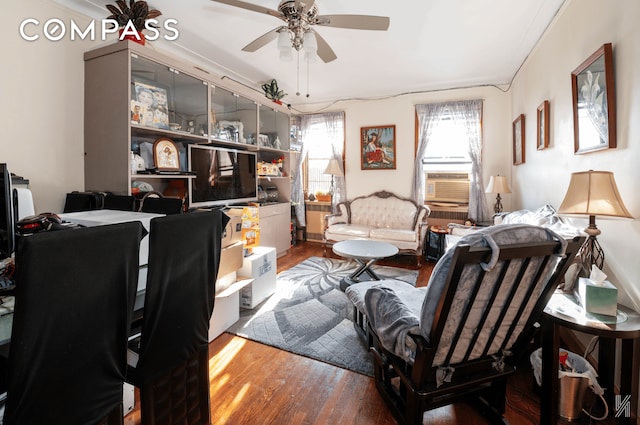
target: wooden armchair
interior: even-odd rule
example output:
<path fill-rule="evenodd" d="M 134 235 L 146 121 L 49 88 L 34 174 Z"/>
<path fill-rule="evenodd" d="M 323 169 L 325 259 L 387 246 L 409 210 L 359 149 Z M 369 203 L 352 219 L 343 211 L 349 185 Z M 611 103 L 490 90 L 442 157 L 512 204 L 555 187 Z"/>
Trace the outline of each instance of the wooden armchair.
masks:
<path fill-rule="evenodd" d="M 398 281 L 355 284 L 370 286 L 363 295 L 374 361 L 376 385 L 400 424 L 422 424 L 425 411 L 466 399 L 477 401 L 494 417 L 492 422 L 504 421 L 506 378 L 514 372 L 516 363 L 527 347 L 536 329 L 534 325 L 584 239 L 578 236 L 569 241 L 545 228 L 527 225 L 492 226 L 467 236 L 453 249 L 449 250 L 436 265 L 426 289 L 405 285 L 397 296 Z M 423 302 L 417 309 L 415 300 L 402 302 L 420 296 Z M 410 296 L 413 288 L 415 297 Z"/>

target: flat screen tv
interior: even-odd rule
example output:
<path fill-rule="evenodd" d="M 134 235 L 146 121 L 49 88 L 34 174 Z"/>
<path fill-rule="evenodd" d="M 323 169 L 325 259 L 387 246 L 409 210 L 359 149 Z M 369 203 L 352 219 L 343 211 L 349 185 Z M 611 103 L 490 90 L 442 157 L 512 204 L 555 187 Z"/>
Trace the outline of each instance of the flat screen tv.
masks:
<path fill-rule="evenodd" d="M 15 221 L 14 198 L 10 173 L 6 163 L 0 163 L 0 260 L 10 257 L 14 251 L 15 235 Z"/>
<path fill-rule="evenodd" d="M 195 173 L 195 178 L 189 179 L 189 207 L 208 207 L 230 205 L 258 201 L 258 187 L 256 166 L 257 162 L 256 153 L 207 145 L 189 145 L 189 151 L 188 158 L 191 171 Z"/>

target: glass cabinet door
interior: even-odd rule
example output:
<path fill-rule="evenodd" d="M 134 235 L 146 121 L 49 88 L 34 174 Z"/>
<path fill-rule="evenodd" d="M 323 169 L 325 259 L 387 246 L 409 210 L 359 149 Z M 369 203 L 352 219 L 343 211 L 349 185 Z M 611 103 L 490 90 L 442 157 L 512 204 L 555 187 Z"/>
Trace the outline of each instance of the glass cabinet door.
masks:
<path fill-rule="evenodd" d="M 181 71 L 136 55 L 131 54 L 131 101 L 130 112 L 132 124 L 165 130 L 180 131 L 194 135 L 206 136 L 208 128 L 207 103 L 208 84 Z"/>
<path fill-rule="evenodd" d="M 259 112 L 260 133 L 259 146 L 266 147 L 281 150 L 289 150 L 290 119 L 288 115 L 267 106 L 259 105 Z"/>
<path fill-rule="evenodd" d="M 219 141 L 248 144 L 256 144 L 257 110 L 257 106 L 254 101 L 246 98 L 220 87 L 211 86 L 211 135 L 212 139 Z"/>

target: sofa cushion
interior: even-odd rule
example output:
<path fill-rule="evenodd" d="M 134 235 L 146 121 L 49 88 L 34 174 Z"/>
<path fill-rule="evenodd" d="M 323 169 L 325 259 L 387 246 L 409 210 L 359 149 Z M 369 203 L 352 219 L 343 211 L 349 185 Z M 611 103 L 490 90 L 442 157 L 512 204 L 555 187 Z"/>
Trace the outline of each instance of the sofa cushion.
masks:
<path fill-rule="evenodd" d="M 387 198 L 382 198 L 378 196 L 370 196 L 354 199 L 350 204 L 350 220 L 352 224 L 358 224 L 379 228 L 410 229 L 414 229 L 416 218 L 417 208 L 411 201 L 400 199 L 392 196 Z"/>
<path fill-rule="evenodd" d="M 370 235 L 370 227 L 365 225 L 349 224 L 335 224 L 330 226 L 327 230 L 328 233 L 347 236 L 355 238 L 368 238 Z"/>
<path fill-rule="evenodd" d="M 369 234 L 370 238 L 380 240 L 388 240 L 405 241 L 412 242 L 416 240 L 417 236 L 416 232 L 412 230 L 408 230 L 391 228 L 372 228 Z"/>

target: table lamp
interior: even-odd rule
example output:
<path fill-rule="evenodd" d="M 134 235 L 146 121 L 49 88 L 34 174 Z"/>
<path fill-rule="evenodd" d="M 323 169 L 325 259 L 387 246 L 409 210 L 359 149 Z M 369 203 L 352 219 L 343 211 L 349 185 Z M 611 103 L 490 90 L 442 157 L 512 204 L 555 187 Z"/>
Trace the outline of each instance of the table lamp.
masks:
<path fill-rule="evenodd" d="M 498 175 L 496 176 L 491 176 L 487 187 L 485 193 L 497 193 L 496 201 L 494 208 L 495 214 L 503 212 L 503 207 L 501 203 L 501 199 L 500 193 L 511 193 L 510 189 L 505 176 Z"/>
<path fill-rule="evenodd" d="M 584 230 L 588 237 L 579 252 L 588 271 L 594 263 L 601 270 L 604 263 L 604 253 L 596 237 L 602 233 L 596 226 L 595 219 L 596 215 L 600 216 L 633 218 L 625 206 L 619 194 L 613 173 L 606 171 L 590 171 L 572 173 L 571 178 L 567 192 L 558 211 L 559 214 L 574 215 L 589 215 L 589 226 Z"/>
<path fill-rule="evenodd" d="M 335 186 L 334 177 L 339 175 L 339 177 L 344 176 L 341 165 L 337 159 L 333 158 L 330 159 L 326 168 L 323 174 L 327 174 L 332 176 L 331 177 L 330 194 L 333 195 L 335 190 Z"/>

